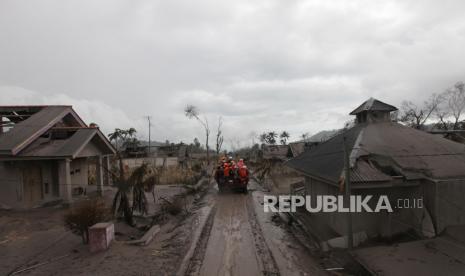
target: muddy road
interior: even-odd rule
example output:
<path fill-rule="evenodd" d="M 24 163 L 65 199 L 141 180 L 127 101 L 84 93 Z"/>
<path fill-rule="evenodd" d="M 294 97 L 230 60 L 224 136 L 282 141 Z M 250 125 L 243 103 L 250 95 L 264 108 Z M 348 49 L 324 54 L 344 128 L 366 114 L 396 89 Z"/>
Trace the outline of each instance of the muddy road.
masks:
<path fill-rule="evenodd" d="M 318 266 L 300 244 L 286 231 L 286 226 L 273 224 L 270 214 L 264 214 L 261 200 L 263 196 L 257 183 L 251 182 L 249 194 L 234 193 L 216 194 L 210 204 L 214 209 L 204 229 L 193 258 L 190 262 L 186 275 L 203 275 L 207 276 L 214 275 L 297 275 L 325 275 Z"/>

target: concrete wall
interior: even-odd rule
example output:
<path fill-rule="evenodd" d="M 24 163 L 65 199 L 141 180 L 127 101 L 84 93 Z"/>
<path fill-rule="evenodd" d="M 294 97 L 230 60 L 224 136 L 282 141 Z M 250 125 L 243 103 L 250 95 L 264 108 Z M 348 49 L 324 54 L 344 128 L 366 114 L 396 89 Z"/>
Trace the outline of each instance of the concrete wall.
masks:
<path fill-rule="evenodd" d="M 51 200 L 58 198 L 57 180 L 53 170 L 56 170 L 56 166 L 54 166 L 54 160 L 45 160 L 43 161 L 0 161 L 0 204 L 2 204 L 13 208 L 32 207 L 44 201 Z M 40 177 L 36 184 L 41 186 L 36 189 L 41 192 L 38 199 L 37 197 L 37 202 L 27 202 L 24 196 L 24 179 L 33 167 L 37 169 L 38 166 L 40 169 Z"/>
<path fill-rule="evenodd" d="M 398 233 L 402 233 L 410 229 L 420 230 L 421 223 L 415 210 L 411 209 L 394 209 L 393 213 L 382 212 L 380 213 L 369 213 L 365 212 L 352 214 L 353 232 L 365 231 L 367 235 L 372 237 L 379 236 L 390 236 Z M 422 187 L 396 187 L 394 188 L 366 189 L 357 189 L 352 191 L 352 195 L 372 195 L 373 199 L 370 202 L 370 207 L 374 209 L 380 195 L 387 195 L 392 204 L 396 203 L 398 198 L 402 199 L 407 198 L 413 199 L 421 197 L 423 193 Z M 317 217 L 319 221 L 324 221 L 334 231 L 340 235 L 346 235 L 347 231 L 347 213 L 331 212 L 333 213 L 319 213 L 308 214 Z M 319 195 L 340 195 L 338 187 L 328 184 L 316 179 L 306 177 L 305 182 L 305 186 L 306 194 L 314 198 Z"/>
<path fill-rule="evenodd" d="M 178 166 L 179 165 L 179 161 L 177 157 L 165 157 L 167 158 L 159 157 L 151 157 L 153 158 L 147 157 L 149 158 L 127 158 L 123 159 L 123 164 L 131 169 L 138 167 L 145 163 L 146 163 L 152 166 L 161 167 L 165 166 L 166 167 Z"/>
<path fill-rule="evenodd" d="M 42 177 L 42 181 L 43 189 L 42 187 L 44 201 L 45 200 L 49 200 L 56 199 L 58 196 L 58 190 L 56 186 L 58 185 L 58 181 L 56 173 L 56 162 L 55 160 L 51 160 L 49 161 L 42 161 L 40 162 Z"/>
<path fill-rule="evenodd" d="M 437 193 L 435 198 L 436 200 L 436 207 L 435 211 L 432 215 L 436 225 L 436 231 L 439 233 L 443 231 L 447 226 L 461 225 L 465 224 L 465 180 L 448 180 L 446 181 L 441 181 L 435 184 Z"/>
<path fill-rule="evenodd" d="M 12 162 L 6 162 L 0 161 L 0 204 L 15 208 L 21 205 L 23 189 L 22 184 L 22 173 L 19 167 Z"/>
<path fill-rule="evenodd" d="M 88 185 L 88 162 L 86 158 L 79 158 L 72 160 L 70 163 L 70 167 L 71 183 L 73 188 L 78 187 L 84 187 Z"/>
<path fill-rule="evenodd" d="M 165 160 L 165 167 L 174 167 L 178 166 L 178 158 L 176 157 L 167 157 Z"/>

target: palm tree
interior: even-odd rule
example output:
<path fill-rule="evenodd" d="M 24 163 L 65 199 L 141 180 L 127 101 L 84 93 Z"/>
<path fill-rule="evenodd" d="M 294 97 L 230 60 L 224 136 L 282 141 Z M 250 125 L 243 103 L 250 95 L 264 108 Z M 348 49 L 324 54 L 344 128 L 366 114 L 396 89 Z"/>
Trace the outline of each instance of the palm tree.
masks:
<path fill-rule="evenodd" d="M 267 142 L 267 133 L 263 132 L 265 133 L 260 134 L 259 139 L 262 144 Z"/>
<path fill-rule="evenodd" d="M 136 168 L 128 179 L 120 179 L 117 183 L 118 189 L 113 200 L 112 210 L 115 215 L 123 215 L 127 224 L 134 226 L 133 215 L 135 210 L 142 214 L 146 214 L 148 210 L 148 202 L 144 191 L 152 191 L 155 201 L 154 186 L 156 183 L 156 179 L 157 173 L 146 179 L 144 178 L 151 173 L 150 169 L 146 163 L 143 163 L 140 167 Z M 132 193 L 132 203 L 131 205 L 129 194 Z"/>
<path fill-rule="evenodd" d="M 278 136 L 278 135 L 275 131 L 271 131 L 269 132 L 268 132 L 267 136 L 267 140 L 268 144 L 275 145 L 276 143 L 276 139 Z"/>
<path fill-rule="evenodd" d="M 280 142 L 282 145 L 286 145 L 287 143 L 287 141 L 290 137 L 290 135 L 287 131 L 283 131 L 280 135 Z"/>
<path fill-rule="evenodd" d="M 118 140 L 123 138 L 122 134 L 122 130 L 118 128 L 115 128 L 114 132 L 108 134 L 108 137 L 111 143 L 113 140 L 115 143 L 115 147 L 118 152 Z"/>
<path fill-rule="evenodd" d="M 301 139 L 305 142 L 307 142 L 308 138 L 309 140 L 310 134 L 308 133 L 304 133 L 302 134 L 301 135 Z"/>
<path fill-rule="evenodd" d="M 134 137 L 134 136 L 137 131 L 136 132 L 135 128 L 131 128 L 133 127 L 130 128 L 125 131 L 128 137 L 130 138 Z"/>
<path fill-rule="evenodd" d="M 108 133 L 108 137 L 110 141 L 115 141 L 115 145 L 117 152 L 117 157 L 119 161 L 119 171 L 120 176 L 119 177 L 119 181 L 124 181 L 124 168 L 122 160 L 122 158 L 120 150 L 118 146 L 118 141 L 120 140 L 122 141 L 122 145 L 126 146 L 131 143 L 135 144 L 139 143 L 136 138 L 133 138 L 136 132 L 135 128 L 131 128 L 124 130 L 117 128 L 115 129 L 113 133 Z"/>

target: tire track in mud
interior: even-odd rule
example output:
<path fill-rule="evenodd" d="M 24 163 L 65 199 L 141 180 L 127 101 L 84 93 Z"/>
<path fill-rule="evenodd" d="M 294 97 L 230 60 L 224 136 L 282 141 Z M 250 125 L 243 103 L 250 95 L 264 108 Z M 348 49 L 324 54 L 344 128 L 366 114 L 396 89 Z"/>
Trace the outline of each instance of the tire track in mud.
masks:
<path fill-rule="evenodd" d="M 213 225 L 214 219 L 216 212 L 216 206 L 214 206 L 202 232 L 199 240 L 197 244 L 192 258 L 190 261 L 185 275 L 198 275 L 199 272 L 202 265 L 205 254 L 205 251 L 207 247 L 209 238 Z"/>
<path fill-rule="evenodd" d="M 199 242 L 197 243 L 194 255 L 189 264 L 185 275 L 231 275 L 280 275 L 277 265 L 270 250 L 267 245 L 255 213 L 251 195 L 235 194 L 217 195 L 212 212 L 202 232 Z"/>
<path fill-rule="evenodd" d="M 280 275 L 278 267 L 276 262 L 265 240 L 260 226 L 255 213 L 252 200 L 254 200 L 250 194 L 246 201 L 249 218 L 249 222 L 252 229 L 252 233 L 254 236 L 256 253 L 260 256 L 261 264 L 263 275 L 270 276 L 278 276 Z"/>

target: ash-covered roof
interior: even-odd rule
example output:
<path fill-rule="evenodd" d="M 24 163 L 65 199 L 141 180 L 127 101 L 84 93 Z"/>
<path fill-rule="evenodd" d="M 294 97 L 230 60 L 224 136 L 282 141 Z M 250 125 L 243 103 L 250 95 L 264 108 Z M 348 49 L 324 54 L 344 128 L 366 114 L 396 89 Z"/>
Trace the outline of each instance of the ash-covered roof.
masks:
<path fill-rule="evenodd" d="M 71 112 L 71 108 L 68 106 L 47 106 L 49 107 L 44 107 L 32 115 L 28 115 L 27 119 L 21 121 L 14 125 L 14 127 L 7 132 L 0 135 L 0 154 L 6 154 L 15 155 L 17 153 L 59 121 L 66 115 Z"/>
<path fill-rule="evenodd" d="M 338 181 L 344 166 L 343 136 L 339 134 L 324 142 L 316 146 L 312 149 L 303 153 L 295 158 L 289 160 L 286 164 L 291 167 L 306 174 L 315 176 L 334 182 Z M 345 134 L 348 147 L 352 148 L 362 128 L 360 124 L 348 130 Z"/>
<path fill-rule="evenodd" d="M 69 139 L 60 139 L 56 140 L 45 138 L 38 138 L 31 144 L 17 155 L 19 157 L 37 157 L 48 158 L 52 157 L 56 158 L 65 157 L 75 158 L 80 152 L 93 138 L 97 141 L 103 141 L 101 135 L 104 136 L 95 128 L 83 128 L 77 130 Z M 108 147 L 101 146 L 100 148 L 104 154 L 112 154 L 115 153 L 108 149 Z"/>
<path fill-rule="evenodd" d="M 396 107 L 385 103 L 373 98 L 370 98 L 350 113 L 350 115 L 355 115 L 361 112 L 368 111 L 385 111 L 389 112 L 398 110 Z"/>
<path fill-rule="evenodd" d="M 387 181 L 395 176 L 402 176 L 407 179 L 418 178 L 443 179 L 465 178 L 465 145 L 458 143 L 418 130 L 392 122 L 385 123 L 359 124 L 348 130 L 344 134 L 347 138 L 347 145 L 349 149 L 352 174 L 352 182 L 363 182 Z M 287 164 L 291 167 L 303 173 L 337 183 L 344 170 L 343 135 L 342 133 L 291 160 Z"/>

